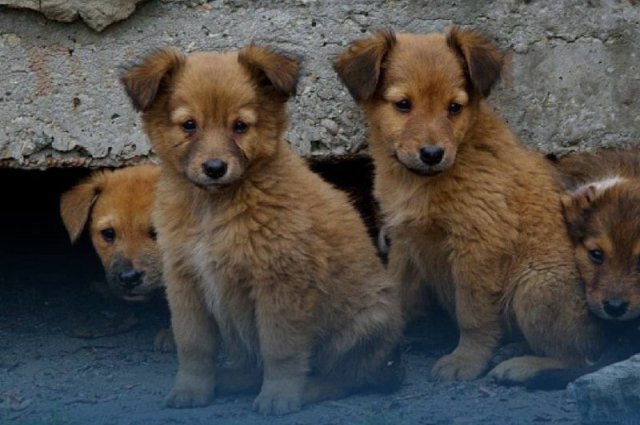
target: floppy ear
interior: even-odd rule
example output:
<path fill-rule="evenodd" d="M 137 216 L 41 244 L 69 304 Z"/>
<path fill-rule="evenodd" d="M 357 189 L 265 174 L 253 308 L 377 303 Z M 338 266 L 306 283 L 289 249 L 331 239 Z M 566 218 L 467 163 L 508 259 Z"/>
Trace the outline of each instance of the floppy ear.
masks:
<path fill-rule="evenodd" d="M 565 221 L 571 238 L 576 242 L 580 240 L 584 235 L 584 228 L 587 217 L 597 200 L 600 199 L 607 190 L 624 180 L 619 178 L 611 178 L 599 181 L 587 183 L 570 192 L 563 194 L 561 197 L 562 208 Z"/>
<path fill-rule="evenodd" d="M 239 53 L 238 60 L 240 64 L 247 68 L 257 83 L 259 87 L 269 90 L 273 90 L 278 95 L 286 100 L 295 94 L 300 70 L 300 59 L 288 53 L 280 52 L 264 47 L 252 44 L 242 49 Z"/>
<path fill-rule="evenodd" d="M 136 110 L 141 111 L 146 111 L 153 103 L 157 97 L 167 86 L 171 77 L 175 74 L 184 63 L 186 59 L 184 55 L 174 48 L 165 48 L 154 52 L 144 58 L 141 63 L 136 64 L 126 67 L 121 75 L 120 79 Z"/>
<path fill-rule="evenodd" d="M 72 243 L 78 239 L 86 225 L 92 208 L 96 201 L 104 185 L 104 173 L 100 172 L 93 175 L 63 194 L 60 201 L 60 211 L 63 222 L 66 228 Z"/>
<path fill-rule="evenodd" d="M 467 77 L 471 86 L 475 92 L 486 98 L 490 94 L 491 90 L 500 78 L 507 63 L 507 57 L 488 39 L 482 34 L 476 31 L 463 29 L 455 25 L 449 32 L 447 36 L 447 43 L 461 58 L 465 64 Z"/>
<path fill-rule="evenodd" d="M 396 43 L 396 38 L 392 30 L 377 31 L 372 37 L 358 40 L 352 43 L 348 49 L 334 59 L 333 66 L 339 77 L 348 89 L 353 98 L 358 102 L 365 102 L 371 99 L 378 85 L 380 78 L 382 65 L 386 56 Z"/>

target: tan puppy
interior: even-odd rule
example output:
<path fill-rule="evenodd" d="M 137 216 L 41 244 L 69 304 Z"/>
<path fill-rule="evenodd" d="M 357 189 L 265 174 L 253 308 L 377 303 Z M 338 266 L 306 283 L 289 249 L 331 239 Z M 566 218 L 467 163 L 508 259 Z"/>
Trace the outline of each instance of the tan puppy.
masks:
<path fill-rule="evenodd" d="M 619 322 L 640 317 L 640 151 L 600 150 L 596 152 L 574 154 L 561 159 L 557 166 L 562 173 L 578 184 L 563 199 L 565 217 L 570 234 L 575 245 L 575 254 L 581 276 L 585 285 L 587 301 L 591 310 L 602 319 Z"/>
<path fill-rule="evenodd" d="M 152 54 L 123 73 L 122 81 L 136 108 L 141 110 L 145 129 L 163 164 L 155 213 L 163 255 L 165 277 L 179 359 L 179 369 L 174 387 L 165 402 L 172 408 L 208 405 L 215 392 L 226 393 L 261 388 L 254 407 L 263 414 L 281 414 L 299 409 L 302 404 L 340 396 L 367 386 L 397 386 L 401 377 L 387 362 L 400 336 L 402 325 L 396 287 L 385 273 L 359 216 L 346 197 L 311 171 L 282 138 L 287 123 L 286 102 L 295 90 L 299 67 L 296 59 L 253 45 L 238 52 L 183 54 L 169 48 Z M 218 345 L 222 344 L 233 367 L 216 368 Z"/>
<path fill-rule="evenodd" d="M 640 179 L 640 152 L 602 149 L 595 152 L 570 154 L 557 161 L 556 165 L 570 190 L 562 199 L 565 220 L 575 248 L 575 256 L 590 310 L 600 320 L 605 331 L 606 350 L 595 363 L 586 368 L 550 370 L 542 372 L 526 383 L 529 387 L 547 389 L 563 388 L 581 375 L 595 371 L 613 362 L 622 360 L 640 351 L 640 336 L 638 325 L 640 321 Z"/>
<path fill-rule="evenodd" d="M 85 227 L 89 224 L 92 243 L 105 269 L 107 283 L 114 294 L 128 301 L 138 301 L 145 300 L 162 286 L 162 272 L 161 257 L 156 241 L 156 230 L 152 224 L 151 215 L 156 185 L 159 178 L 159 167 L 152 165 L 140 165 L 112 171 L 98 171 L 62 195 L 60 203 L 61 217 L 73 243 L 78 239 Z"/>
<path fill-rule="evenodd" d="M 435 364 L 432 375 L 443 380 L 472 380 L 484 372 L 496 346 L 509 327 L 523 334 L 536 356 L 515 357 L 498 365 L 491 374 L 500 380 L 520 382 L 541 369 L 579 364 L 599 350 L 597 329 L 589 320 L 560 206 L 560 191 L 549 164 L 540 156 L 525 149 L 485 100 L 501 73 L 506 57 L 480 33 L 455 27 L 446 34 L 419 35 L 382 32 L 356 42 L 335 60 L 335 69 L 357 102 L 364 108 L 369 124 L 369 143 L 376 170 L 374 190 L 386 221 L 385 228 L 391 239 L 389 266 L 393 278 L 403 283 L 405 312 L 409 321 L 424 310 L 426 298 L 435 299 L 454 316 L 461 332 L 458 347 Z"/>
<path fill-rule="evenodd" d="M 111 171 L 98 171 L 62 195 L 60 205 L 61 217 L 73 243 L 78 239 L 85 227 L 89 224 L 92 243 L 104 267 L 108 286 L 114 295 L 128 301 L 146 301 L 163 287 L 161 257 L 151 216 L 155 195 L 156 186 L 160 173 L 159 167 L 154 165 L 139 165 Z M 155 349 L 162 351 L 170 351 L 174 349 L 173 337 L 170 329 L 162 329 L 157 335 L 154 342 Z"/>

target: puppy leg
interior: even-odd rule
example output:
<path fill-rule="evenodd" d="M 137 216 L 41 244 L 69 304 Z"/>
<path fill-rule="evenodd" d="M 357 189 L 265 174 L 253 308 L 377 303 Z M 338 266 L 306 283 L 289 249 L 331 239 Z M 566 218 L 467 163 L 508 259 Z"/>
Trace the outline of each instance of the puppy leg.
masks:
<path fill-rule="evenodd" d="M 556 358 L 531 356 L 521 356 L 512 358 L 499 364 L 489 372 L 489 376 L 504 384 L 518 384 L 522 383 L 536 375 L 542 370 L 553 369 L 563 369 L 570 366 L 570 362 Z"/>
<path fill-rule="evenodd" d="M 428 303 L 427 286 L 416 267 L 407 253 L 410 248 L 406 246 L 393 246 L 389 253 L 389 260 L 388 267 L 389 273 L 395 282 L 400 282 L 400 292 L 402 311 L 405 324 L 408 324 L 425 313 Z"/>
<path fill-rule="evenodd" d="M 314 304 L 306 288 L 298 288 L 298 293 L 291 291 L 296 282 L 291 282 L 291 287 L 282 288 L 282 282 L 272 285 L 264 285 L 263 289 L 256 296 L 256 318 L 258 327 L 261 353 L 264 367 L 262 388 L 254 403 L 254 409 L 263 414 L 284 414 L 299 410 L 302 404 L 302 396 L 309 367 L 311 336 L 313 323 L 310 315 Z"/>
<path fill-rule="evenodd" d="M 500 291 L 498 271 L 487 270 L 487 264 L 496 264 L 490 259 L 484 259 L 464 258 L 454 263 L 452 269 L 455 286 L 455 311 L 456 319 L 460 332 L 460 337 L 458 345 L 453 352 L 440 358 L 433 367 L 432 375 L 441 380 L 468 380 L 475 379 L 484 372 L 503 332 L 503 327 L 500 309 L 499 296 Z"/>
<path fill-rule="evenodd" d="M 170 327 L 165 329 L 161 329 L 156 335 L 154 339 L 154 350 L 161 352 L 171 352 L 175 351 L 175 343 L 172 329 Z"/>
<path fill-rule="evenodd" d="M 213 400 L 215 379 L 215 364 L 217 348 L 217 329 L 202 300 L 202 296 L 194 278 L 176 273 L 173 269 L 169 268 L 165 273 L 168 299 L 172 318 L 172 325 L 177 349 L 179 366 L 174 386 L 164 403 L 169 407 L 179 408 L 203 406 L 207 405 Z"/>

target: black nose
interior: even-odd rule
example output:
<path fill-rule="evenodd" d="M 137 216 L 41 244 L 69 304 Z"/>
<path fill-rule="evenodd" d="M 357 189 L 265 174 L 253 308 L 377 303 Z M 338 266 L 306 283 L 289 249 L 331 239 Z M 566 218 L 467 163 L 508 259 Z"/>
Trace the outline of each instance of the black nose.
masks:
<path fill-rule="evenodd" d="M 132 269 L 125 271 L 118 273 L 118 279 L 122 287 L 129 289 L 139 285 L 142 283 L 143 272 L 138 271 L 134 269 Z"/>
<path fill-rule="evenodd" d="M 606 314 L 612 317 L 616 318 L 624 315 L 628 308 L 629 302 L 619 299 L 608 299 L 603 301 L 603 308 Z"/>
<path fill-rule="evenodd" d="M 444 155 L 444 149 L 440 148 L 441 147 L 426 145 L 428 146 L 423 146 L 420 150 L 420 157 L 421 161 L 427 165 L 436 165 L 440 163 Z"/>
<path fill-rule="evenodd" d="M 209 177 L 213 179 L 217 179 L 221 177 L 226 173 L 227 169 L 227 164 L 223 161 L 219 159 L 215 159 L 211 160 L 208 160 L 202 164 L 203 170 L 205 174 Z"/>

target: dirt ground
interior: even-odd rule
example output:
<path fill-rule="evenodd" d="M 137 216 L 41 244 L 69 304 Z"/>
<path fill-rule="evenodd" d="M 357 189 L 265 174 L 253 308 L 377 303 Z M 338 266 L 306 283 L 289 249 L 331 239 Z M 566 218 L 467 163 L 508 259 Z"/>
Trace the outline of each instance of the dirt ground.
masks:
<path fill-rule="evenodd" d="M 522 389 L 498 386 L 486 378 L 468 383 L 441 383 L 430 380 L 429 371 L 436 358 L 451 348 L 456 339 L 449 325 L 438 326 L 428 323 L 409 334 L 404 351 L 407 379 L 400 391 L 391 395 L 366 394 L 306 407 L 301 412 L 277 418 L 263 418 L 252 411 L 252 397 L 224 398 L 205 408 L 177 410 L 163 408 L 163 399 L 170 389 L 177 364 L 175 353 L 160 353 L 153 350 L 154 334 L 168 324 L 168 314 L 162 302 L 132 305 L 108 299 L 91 289 L 90 280 L 100 276 L 98 270 L 73 272 L 69 267 L 52 271 L 46 264 L 35 266 L 26 264 L 19 267 L 4 267 L 0 279 L 0 423 L 20 425 L 53 424 L 208 424 L 213 422 L 223 424 L 354 424 L 359 425 L 410 424 L 436 425 L 453 424 L 529 424 L 549 423 L 578 424 L 576 407 L 569 392 L 528 392 Z"/>

